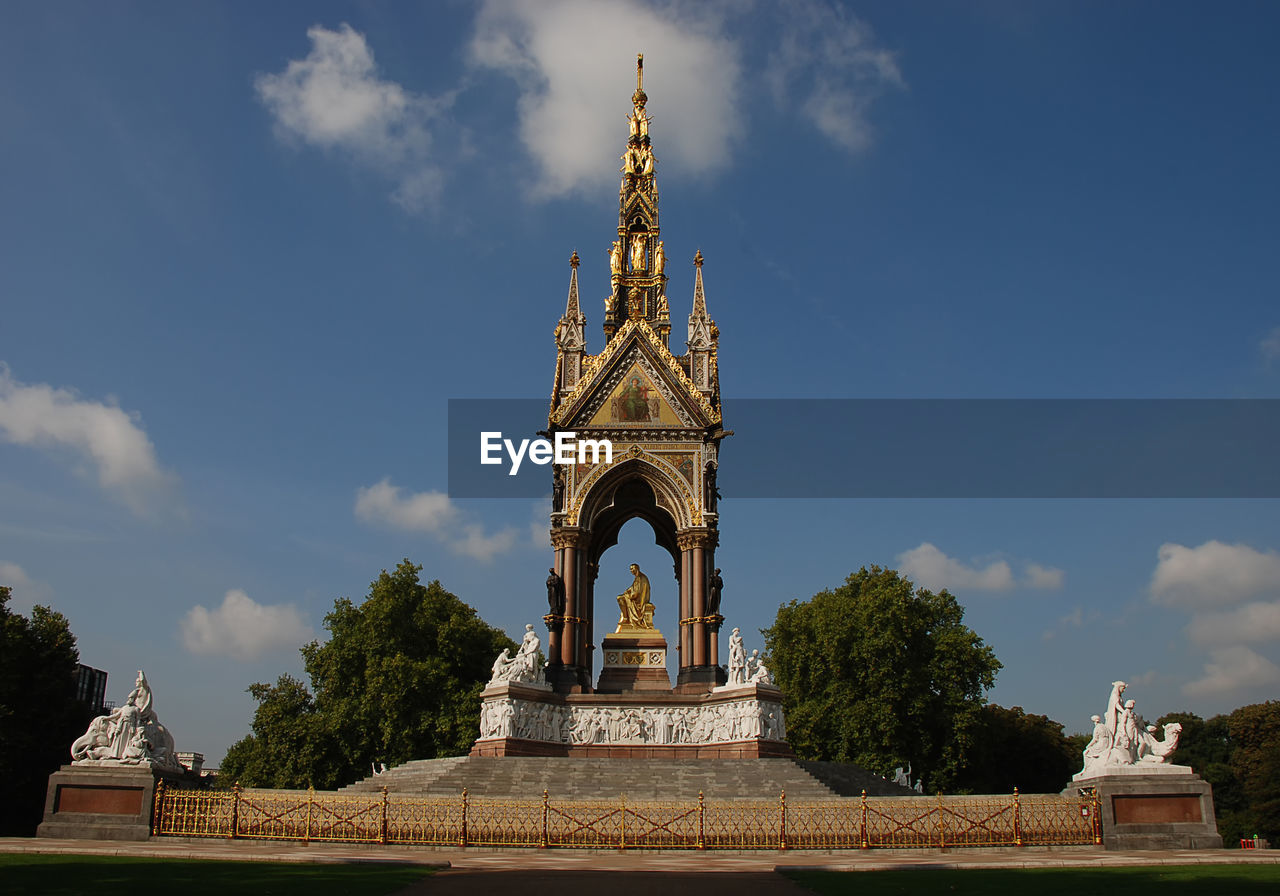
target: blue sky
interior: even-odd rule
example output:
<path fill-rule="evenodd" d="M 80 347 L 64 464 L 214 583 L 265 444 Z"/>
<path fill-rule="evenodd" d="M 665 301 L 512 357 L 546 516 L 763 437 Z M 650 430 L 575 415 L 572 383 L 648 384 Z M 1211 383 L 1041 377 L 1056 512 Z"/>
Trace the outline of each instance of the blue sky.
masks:
<path fill-rule="evenodd" d="M 0 579 L 14 586 L 17 609 L 46 602 L 70 616 L 85 662 L 109 670 L 111 699 L 144 667 L 179 748 L 204 751 L 212 765 L 249 727 L 248 684 L 301 670 L 297 652 L 338 596 L 362 597 L 371 579 L 407 556 L 509 633 L 544 613 L 546 503 L 447 498 L 446 401 L 549 394 L 572 251 L 578 251 L 590 350 L 597 352 L 635 52 L 644 51 L 673 318 L 689 313 L 695 249 L 704 252 L 708 308 L 721 329 L 721 391 L 737 398 L 1280 398 L 1280 303 L 1276 299 L 1280 193 L 1275 4 L 1101 3 L 493 3 L 4 4 L 0 16 Z M 834 586 L 864 563 L 904 567 L 921 583 L 952 588 L 1005 666 L 991 697 L 1085 730 L 1111 680 L 1123 676 L 1148 717 L 1181 708 L 1207 715 L 1280 694 L 1280 521 L 1274 500 L 734 500 L 734 440 L 726 441 L 721 472 L 724 613 L 747 633 L 769 624 L 779 603 Z M 604 559 L 600 594 L 622 591 L 630 561 L 658 570 L 669 562 L 636 520 Z M 660 624 L 674 632 L 674 599 L 654 579 Z M 811 462 L 840 464 L 840 446 L 818 444 Z"/>

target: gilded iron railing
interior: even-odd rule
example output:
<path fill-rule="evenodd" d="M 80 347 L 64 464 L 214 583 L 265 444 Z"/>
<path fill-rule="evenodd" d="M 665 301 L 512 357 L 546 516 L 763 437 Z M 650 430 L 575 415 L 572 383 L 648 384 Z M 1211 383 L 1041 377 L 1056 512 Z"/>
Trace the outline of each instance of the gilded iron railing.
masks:
<path fill-rule="evenodd" d="M 313 791 L 245 790 L 216 791 L 168 788 L 158 785 L 153 816 L 153 834 L 167 836 L 406 844 L 404 845 L 746 850 L 994 847 L 998 846 L 1095 845 L 1102 843 L 1097 793 L 1076 797 L 1041 795 L 868 798 L 789 803 L 783 793 L 776 801 L 706 801 L 700 792 L 696 801 L 630 802 L 626 799 L 575 802 L 554 800 L 545 790 L 539 800 L 478 799 L 463 791 L 459 797 L 428 797 L 387 793 L 360 795 Z"/>

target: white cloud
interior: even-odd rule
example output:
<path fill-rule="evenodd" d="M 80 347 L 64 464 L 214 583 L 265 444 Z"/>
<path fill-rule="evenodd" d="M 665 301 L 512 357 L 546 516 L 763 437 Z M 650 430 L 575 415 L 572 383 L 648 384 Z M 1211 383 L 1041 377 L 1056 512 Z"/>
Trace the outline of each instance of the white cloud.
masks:
<path fill-rule="evenodd" d="M 381 78 L 372 52 L 364 36 L 344 23 L 335 31 L 316 25 L 306 31 L 313 45 L 306 58 L 291 60 L 283 72 L 259 75 L 254 82 L 259 98 L 272 114 L 279 135 L 315 146 L 346 153 L 356 162 L 383 172 L 397 182 L 391 198 L 409 212 L 423 211 L 435 198 L 443 181 L 440 170 L 428 159 L 433 140 L 429 127 L 435 114 L 449 101 L 414 93 L 395 82 Z"/>
<path fill-rule="evenodd" d="M 1028 563 L 1025 570 L 1025 584 L 1032 588 L 1050 590 L 1062 588 L 1066 575 L 1063 570 L 1051 567 L 1046 567 L 1036 563 Z"/>
<path fill-rule="evenodd" d="M 645 53 L 645 91 L 650 98 L 651 130 L 659 170 L 694 176 L 715 171 L 732 160 L 732 140 L 744 131 L 738 91 L 740 66 L 738 46 L 722 34 L 722 22 L 705 6 L 682 8 L 678 16 L 670 9 L 621 0 L 554 0 L 535 4 L 510 0 L 486 0 L 479 12 L 470 51 L 472 64 L 509 75 L 519 87 L 519 138 L 540 169 L 533 192 L 538 198 L 556 197 L 617 182 L 617 162 L 627 133 L 625 120 L 634 88 L 634 53 Z"/>
<path fill-rule="evenodd" d="M 435 491 L 412 494 L 401 498 L 400 488 L 391 484 L 389 478 L 385 478 L 375 485 L 358 489 L 354 512 L 361 521 L 371 523 L 383 523 L 397 529 L 441 534 L 457 515 L 457 511 L 447 494 Z"/>
<path fill-rule="evenodd" d="M 1280 327 L 1276 327 L 1267 334 L 1260 343 L 1260 350 L 1265 361 L 1269 364 L 1274 362 L 1280 359 Z"/>
<path fill-rule="evenodd" d="M 1280 685 L 1280 667 L 1245 646 L 1234 646 L 1210 651 L 1210 661 L 1205 664 L 1201 678 L 1186 684 L 1183 689 L 1184 693 L 1190 696 L 1219 697 Z"/>
<path fill-rule="evenodd" d="M 0 362 L 0 435 L 9 442 L 23 445 L 68 448 L 86 458 L 95 468 L 99 485 L 142 515 L 164 503 L 173 504 L 176 477 L 160 468 L 152 442 L 142 428 L 137 414 L 125 411 L 115 405 L 81 399 L 74 391 L 43 384 L 23 384 L 12 377 L 8 367 Z"/>
<path fill-rule="evenodd" d="M 875 45 L 870 27 L 842 7 L 811 0 L 794 0 L 784 6 L 779 45 L 767 57 L 766 78 L 779 105 L 796 107 L 820 132 L 849 152 L 867 148 L 874 133 L 867 116 L 871 104 L 888 88 L 904 89 L 905 83 L 893 53 Z"/>
<path fill-rule="evenodd" d="M 1255 602 L 1230 610 L 1194 616 L 1187 628 L 1188 635 L 1195 643 L 1205 645 L 1216 644 L 1273 643 L 1280 641 L 1280 603 Z"/>
<path fill-rule="evenodd" d="M 1101 614 L 1096 610 L 1090 610 L 1086 613 L 1082 606 L 1077 605 L 1068 613 L 1060 617 L 1052 627 L 1042 632 L 1042 640 L 1051 640 L 1068 631 L 1080 629 L 1088 625 L 1093 625 L 1101 618 Z"/>
<path fill-rule="evenodd" d="M 11 588 L 13 600 L 9 610 L 24 613 L 36 604 L 49 605 L 54 591 L 48 584 L 34 580 L 28 574 L 20 565 L 10 562 L 0 562 L 0 586 L 7 586 Z"/>
<path fill-rule="evenodd" d="M 283 647 L 298 647 L 312 639 L 314 633 L 293 604 L 262 605 L 256 602 L 241 589 L 228 590 L 220 607 L 210 611 L 200 604 L 193 607 L 179 623 L 184 646 L 194 654 L 221 655 L 239 659 L 253 658 L 271 649 Z"/>
<path fill-rule="evenodd" d="M 400 487 L 391 484 L 388 477 L 374 485 L 358 488 L 354 510 L 356 517 L 364 522 L 410 532 L 421 532 L 431 535 L 455 553 L 487 562 L 497 555 L 511 550 L 519 542 L 518 529 L 508 528 L 488 535 L 482 525 L 464 520 L 461 513 L 445 493 L 431 491 L 402 495 Z"/>
<path fill-rule="evenodd" d="M 931 590 L 946 588 L 951 590 L 1007 591 L 1017 587 L 1052 589 L 1061 587 L 1064 580 L 1064 571 L 1034 563 L 1028 563 L 1023 578 L 1016 578 L 1009 563 L 1004 560 L 993 560 L 985 565 L 969 564 L 947 555 L 931 543 L 926 542 L 897 556 L 896 561 L 900 570 L 918 584 Z"/>
<path fill-rule="evenodd" d="M 1152 602 L 1192 612 L 1185 632 L 1193 645 L 1209 648 L 1209 657 L 1199 678 L 1184 685 L 1183 692 L 1190 696 L 1237 697 L 1280 683 L 1280 670 L 1271 659 L 1254 651 L 1249 644 L 1272 648 L 1280 638 L 1280 555 L 1273 551 L 1261 551 L 1244 544 L 1227 544 L 1213 539 L 1194 548 L 1172 543 L 1161 544 L 1150 585 Z"/>
<path fill-rule="evenodd" d="M 1263 594 L 1280 594 L 1280 553 L 1262 552 L 1243 544 L 1231 545 L 1212 540 L 1194 548 L 1167 542 L 1158 549 L 1158 561 L 1150 585 L 1151 594 L 1157 603 L 1173 606 L 1217 608 Z"/>

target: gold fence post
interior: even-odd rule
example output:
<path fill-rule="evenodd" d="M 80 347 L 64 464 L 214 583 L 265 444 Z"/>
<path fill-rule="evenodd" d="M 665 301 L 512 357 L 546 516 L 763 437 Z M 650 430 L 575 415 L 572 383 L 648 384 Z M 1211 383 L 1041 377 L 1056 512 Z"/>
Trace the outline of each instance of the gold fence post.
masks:
<path fill-rule="evenodd" d="M 779 849 L 785 851 L 788 847 L 786 833 L 787 812 L 786 812 L 785 789 L 780 794 L 780 819 L 779 842 Z"/>
<path fill-rule="evenodd" d="M 461 795 L 462 801 L 462 815 L 460 837 L 458 846 L 465 847 L 468 845 L 468 790 L 464 788 Z"/>
<path fill-rule="evenodd" d="M 1094 836 L 1094 845 L 1101 845 L 1103 841 L 1102 838 L 1099 791 L 1095 788 L 1092 793 L 1092 811 L 1093 815 L 1092 824 Z"/>
<path fill-rule="evenodd" d="M 542 829 L 541 848 L 547 848 L 549 844 L 549 832 L 548 828 L 549 816 L 549 794 L 548 790 L 544 788 L 543 796 L 542 817 Z"/>
<path fill-rule="evenodd" d="M 236 839 L 238 835 L 239 812 L 241 795 L 241 787 L 238 781 L 233 785 L 233 801 L 231 822 L 230 839 Z"/>
<path fill-rule="evenodd" d="M 1020 847 L 1024 845 L 1022 840 L 1019 789 L 1015 786 L 1013 793 L 1013 823 L 1014 845 Z"/>
<path fill-rule="evenodd" d="M 704 792 L 699 790 L 697 849 L 702 850 L 706 849 L 705 840 L 705 811 Z"/>
<path fill-rule="evenodd" d="M 943 807 L 943 794 L 941 790 L 938 793 L 938 819 L 939 849 L 945 849 L 945 837 Z"/>
<path fill-rule="evenodd" d="M 621 816 L 621 820 L 619 850 L 624 852 L 626 848 L 626 813 L 625 794 L 620 794 Z"/>
<path fill-rule="evenodd" d="M 381 810 L 380 833 L 380 843 L 384 845 L 388 842 L 388 804 L 389 798 L 387 785 L 383 785 L 381 789 Z"/>
<path fill-rule="evenodd" d="M 870 847 L 867 822 L 868 818 L 867 799 L 867 795 L 864 788 L 861 794 L 860 844 L 860 849 L 867 849 Z"/>
<path fill-rule="evenodd" d="M 158 836 L 161 832 L 161 819 L 165 794 L 165 780 L 161 777 L 157 782 L 154 794 L 153 803 L 153 813 L 152 836 Z"/>
<path fill-rule="evenodd" d="M 309 844 L 312 818 L 314 794 L 314 786 L 310 784 L 308 788 L 307 811 L 303 840 L 304 844 Z"/>

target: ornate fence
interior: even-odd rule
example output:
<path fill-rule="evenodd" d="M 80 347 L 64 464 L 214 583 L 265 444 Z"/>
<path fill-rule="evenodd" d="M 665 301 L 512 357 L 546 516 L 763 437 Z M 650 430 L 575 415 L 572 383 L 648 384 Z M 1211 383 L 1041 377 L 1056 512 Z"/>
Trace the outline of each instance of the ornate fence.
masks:
<path fill-rule="evenodd" d="M 544 792 L 540 800 L 472 799 L 465 791 L 455 799 L 394 794 L 351 795 L 311 791 L 240 790 L 218 791 L 167 788 L 157 787 L 153 824 L 154 835 L 447 846 L 473 846 L 684 849 L 831 849 L 992 847 L 999 846 L 1094 845 L 1102 843 L 1097 796 L 989 796 L 843 799 L 822 802 L 788 803 L 784 794 L 775 802 L 706 802 L 700 793 L 696 801 L 628 803 L 624 795 L 616 801 L 561 802 Z"/>

